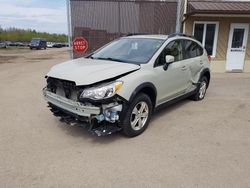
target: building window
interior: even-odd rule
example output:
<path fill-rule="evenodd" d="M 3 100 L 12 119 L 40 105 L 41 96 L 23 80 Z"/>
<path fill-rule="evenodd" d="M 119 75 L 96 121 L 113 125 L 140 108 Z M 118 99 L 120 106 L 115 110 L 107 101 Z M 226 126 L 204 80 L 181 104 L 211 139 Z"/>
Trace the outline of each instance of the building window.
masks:
<path fill-rule="evenodd" d="M 194 22 L 193 29 L 193 34 L 195 38 L 199 41 L 200 41 L 207 51 L 208 55 L 210 55 L 213 57 L 215 57 L 216 53 L 217 39 L 218 35 L 218 31 L 219 23 L 217 22 Z"/>

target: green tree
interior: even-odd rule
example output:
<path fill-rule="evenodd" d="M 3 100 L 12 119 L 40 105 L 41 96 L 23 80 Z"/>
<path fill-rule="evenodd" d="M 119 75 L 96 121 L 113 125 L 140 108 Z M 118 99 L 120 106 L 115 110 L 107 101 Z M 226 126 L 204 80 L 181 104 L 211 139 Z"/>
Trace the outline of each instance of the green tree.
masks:
<path fill-rule="evenodd" d="M 44 32 L 37 32 L 36 30 L 26 29 L 20 29 L 12 27 L 10 28 L 4 29 L 0 27 L 0 41 L 13 41 L 26 42 L 30 42 L 32 38 L 44 38 L 48 40 L 46 41 L 59 42 L 67 42 L 67 35 L 63 34 L 52 34 Z"/>

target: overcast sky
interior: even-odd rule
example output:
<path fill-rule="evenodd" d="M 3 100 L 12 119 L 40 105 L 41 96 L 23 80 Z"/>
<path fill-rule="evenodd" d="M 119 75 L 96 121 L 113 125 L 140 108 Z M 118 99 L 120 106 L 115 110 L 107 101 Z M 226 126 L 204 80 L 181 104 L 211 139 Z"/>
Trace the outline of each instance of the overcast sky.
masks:
<path fill-rule="evenodd" d="M 63 33 L 67 34 L 67 27 L 66 4 L 66 0 L 0 0 L 0 26 L 3 28 L 13 27 L 29 29 L 35 29 L 39 31 L 43 31 L 51 33 Z"/>

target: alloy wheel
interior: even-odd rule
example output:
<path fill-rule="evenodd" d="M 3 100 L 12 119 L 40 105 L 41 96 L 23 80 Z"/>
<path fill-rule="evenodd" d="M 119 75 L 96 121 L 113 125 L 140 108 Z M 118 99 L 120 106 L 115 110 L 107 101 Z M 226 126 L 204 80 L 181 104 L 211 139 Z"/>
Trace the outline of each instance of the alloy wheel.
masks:
<path fill-rule="evenodd" d="M 147 121 L 149 114 L 149 108 L 147 103 L 143 101 L 138 103 L 137 103 L 134 108 L 131 115 L 130 122 L 132 129 L 136 131 L 141 130 L 145 125 Z"/>
<path fill-rule="evenodd" d="M 206 94 L 207 84 L 204 80 L 201 84 L 199 91 L 199 97 L 200 99 L 204 98 L 205 94 Z"/>

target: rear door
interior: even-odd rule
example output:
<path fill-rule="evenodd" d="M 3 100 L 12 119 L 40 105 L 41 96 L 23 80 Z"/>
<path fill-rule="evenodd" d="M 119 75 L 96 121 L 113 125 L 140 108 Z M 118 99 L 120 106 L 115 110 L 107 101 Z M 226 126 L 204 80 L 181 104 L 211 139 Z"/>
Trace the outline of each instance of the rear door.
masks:
<path fill-rule="evenodd" d="M 200 73 L 204 66 L 204 62 L 202 58 L 203 53 L 204 53 L 203 49 L 199 44 L 192 40 L 183 40 L 183 46 L 184 52 L 183 56 L 187 64 L 188 69 L 187 71 L 189 75 L 189 79 L 187 81 L 188 88 L 190 88 L 192 87 L 192 83 L 195 83 L 198 78 Z"/>
<path fill-rule="evenodd" d="M 162 52 L 157 59 L 155 64 L 154 73 L 156 77 L 156 82 L 158 90 L 158 103 L 162 103 L 176 97 L 181 95 L 184 94 L 187 88 L 187 81 L 189 77 L 188 72 L 187 62 L 184 60 L 183 62 L 183 50 L 182 41 L 180 40 L 174 40 L 169 43 Z M 175 60 L 174 62 L 169 65 L 167 70 L 163 70 L 163 66 L 165 63 L 165 59 L 166 55 L 170 55 L 174 56 Z"/>

